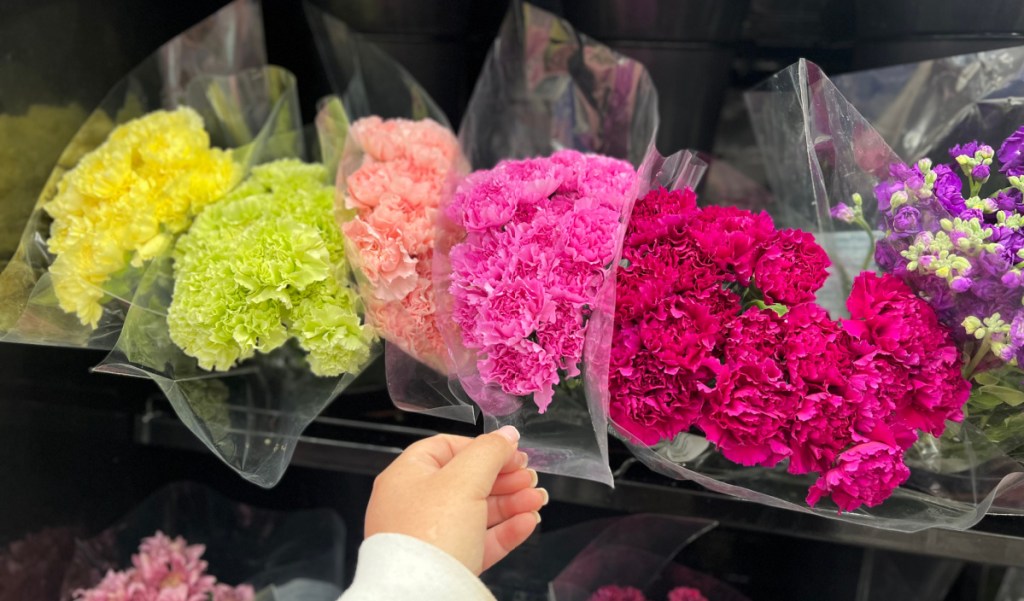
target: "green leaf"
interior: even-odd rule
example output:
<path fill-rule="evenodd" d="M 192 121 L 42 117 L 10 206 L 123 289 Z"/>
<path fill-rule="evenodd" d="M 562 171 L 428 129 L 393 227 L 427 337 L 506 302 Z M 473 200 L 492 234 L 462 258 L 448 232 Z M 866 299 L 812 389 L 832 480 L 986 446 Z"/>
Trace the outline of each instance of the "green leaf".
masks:
<path fill-rule="evenodd" d="M 1024 392 L 1017 389 L 1004 386 L 994 385 L 981 386 L 978 393 L 991 396 L 998 398 L 1001 402 L 1011 406 L 1016 407 L 1024 403 Z"/>

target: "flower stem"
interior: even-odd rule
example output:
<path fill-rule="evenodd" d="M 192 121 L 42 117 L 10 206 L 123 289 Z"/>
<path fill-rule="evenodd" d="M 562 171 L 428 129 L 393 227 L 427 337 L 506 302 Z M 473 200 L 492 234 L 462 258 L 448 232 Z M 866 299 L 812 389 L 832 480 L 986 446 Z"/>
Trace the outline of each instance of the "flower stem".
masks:
<path fill-rule="evenodd" d="M 964 378 L 970 380 L 977 368 L 990 351 L 991 346 L 989 337 L 985 336 L 970 362 L 964 370 Z"/>
<path fill-rule="evenodd" d="M 982 185 L 981 183 L 975 181 L 975 179 L 968 173 L 968 179 L 970 187 L 970 197 L 978 196 L 980 192 Z"/>

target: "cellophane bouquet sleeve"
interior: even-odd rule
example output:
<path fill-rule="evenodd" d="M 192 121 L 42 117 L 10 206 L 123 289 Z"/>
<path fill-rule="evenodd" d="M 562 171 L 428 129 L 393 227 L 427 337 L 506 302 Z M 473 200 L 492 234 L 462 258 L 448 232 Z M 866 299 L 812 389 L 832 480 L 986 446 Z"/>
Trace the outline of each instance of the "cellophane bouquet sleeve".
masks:
<path fill-rule="evenodd" d="M 695 480 L 708 488 L 759 502 L 892 530 L 913 531 L 934 527 L 968 529 L 991 510 L 1016 510 L 1021 498 L 1022 467 L 1012 456 L 1015 443 L 1013 418 L 1021 383 L 1014 366 L 993 356 L 993 345 L 1009 357 L 1010 327 L 980 309 L 977 326 L 963 314 L 969 297 L 952 271 L 939 287 L 935 274 L 917 271 L 921 264 L 930 265 L 928 240 L 971 238 L 937 198 L 960 186 L 959 170 L 980 177 L 993 161 L 987 149 L 972 148 L 960 166 L 940 167 L 928 161 L 907 167 L 875 128 L 848 101 L 816 65 L 802 60 L 748 93 L 746 100 L 766 162 L 775 202 L 768 207 L 776 228 L 797 228 L 807 235 L 804 259 L 787 271 L 786 286 L 799 286 L 800 273 L 817 264 L 814 285 L 806 288 L 831 315 L 793 305 L 767 272 L 751 276 L 766 301 L 774 301 L 786 332 L 797 322 L 806 335 L 811 321 L 819 331 L 803 342 L 818 340 L 827 330 L 837 332 L 823 349 L 846 348 L 827 362 L 841 377 L 838 389 L 825 374 L 805 370 L 787 332 L 782 339 L 784 382 L 803 386 L 817 381 L 793 414 L 781 410 L 789 440 L 775 449 L 729 448 L 749 433 L 731 417 L 701 428 L 702 437 L 689 430 L 642 450 L 659 472 Z M 816 423 L 807 433 L 831 431 L 846 419 L 818 404 L 823 384 L 827 393 L 851 400 L 836 407 L 860 407 L 850 426 L 854 446 L 826 449 L 844 436 L 819 440 L 800 434 L 801 429 Z M 999 219 L 995 211 L 985 212 L 982 198 L 962 202 L 979 205 L 978 222 L 966 227 L 979 236 Z M 975 259 L 996 248 L 974 248 L 969 241 L 952 243 L 947 259 L 962 250 Z M 737 399 L 736 371 L 723 378 Z M 763 330 L 747 347 L 775 335 Z M 758 411 L 758 420 L 774 415 Z M 718 392 L 706 397 L 717 404 Z M 885 275 L 871 273 L 876 264 Z"/>
<path fill-rule="evenodd" d="M 487 431 L 510 423 L 522 432 L 520 447 L 531 455 L 531 466 L 539 470 L 612 483 L 607 456 L 607 371 L 614 300 L 614 280 L 625 226 L 638 186 L 636 170 L 651 146 L 657 126 L 657 96 L 644 66 L 575 31 L 569 23 L 529 4 L 514 3 L 485 63 L 460 130 L 461 148 L 472 172 L 456 184 L 443 201 L 439 217 L 433 273 L 439 326 L 448 345 L 453 371 L 448 390 L 481 409 Z M 419 403 L 437 404 L 427 397 Z"/>
<path fill-rule="evenodd" d="M 188 592 L 218 601 L 263 601 L 294 599 L 333 601 L 338 598 L 345 583 L 345 525 L 334 511 L 318 509 L 286 513 L 270 511 L 230 501 L 210 489 L 192 482 L 170 484 L 154 493 L 116 523 L 93 537 L 75 540 L 75 549 L 62 581 L 60 601 L 115 598 L 127 580 L 166 596 Z M 203 572 L 218 579 L 217 585 L 209 585 L 209 579 L 198 578 Z M 133 555 L 148 561 L 133 562 Z M 93 588 L 94 595 L 82 594 Z"/>
<path fill-rule="evenodd" d="M 194 79 L 187 92 L 188 101 L 214 126 L 210 129 L 229 139 L 251 138 L 231 153 L 241 173 L 240 183 L 203 210 L 179 240 L 147 268 L 117 343 L 98 371 L 152 378 L 165 393 L 181 420 L 204 444 L 244 478 L 267 488 L 277 483 L 287 468 L 302 430 L 380 353 L 376 336 L 364 320 L 362 304 L 351 285 L 341 234 L 333 219 L 334 191 L 323 164 L 302 162 L 305 148 L 294 75 L 276 66 L 229 75 Z"/>
<path fill-rule="evenodd" d="M 196 114 L 178 108 L 185 85 L 201 73 L 225 73 L 266 64 L 259 5 L 251 0 L 237 0 L 199 24 L 163 45 L 118 83 L 79 128 L 52 167 L 52 159 L 10 176 L 15 189 L 0 200 L 0 204 L 18 214 L 3 221 L 3 228 L 24 227 L 21 239 L 13 253 L 0 250 L 0 340 L 45 345 L 110 349 L 114 343 L 146 263 L 170 240 L 178 235 L 204 203 L 195 189 L 185 198 L 185 188 L 210 180 L 209 197 L 229 185 L 232 173 L 215 149 L 211 149 L 203 125 Z M 59 128 L 68 115 L 30 111 L 26 116 L 48 124 L 38 129 L 41 145 L 52 128 Z M 142 206 L 156 201 L 164 192 L 177 203 L 160 211 Z M 27 194 L 39 193 L 31 211 L 26 204 Z M 44 184 L 34 174 L 42 167 L 49 175 Z M 128 215 L 146 214 L 148 219 L 129 222 Z M 134 152 L 141 159 L 134 165 L 124 163 Z M 160 155 L 160 147 L 179 149 Z"/>
<path fill-rule="evenodd" d="M 308 4 L 306 9 L 327 73 L 337 95 L 322 101 L 316 124 L 325 162 L 336 174 L 337 189 L 336 218 L 343 233 L 354 276 L 371 324 L 385 342 L 385 366 L 388 392 L 393 404 L 404 409 L 473 423 L 477 416 L 474 407 L 448 393 L 448 352 L 436 322 L 432 272 L 436 216 L 444 190 L 455 172 L 460 172 L 461 151 L 446 118 L 422 87 L 400 66 L 337 19 Z M 437 403 L 426 407 L 409 399 L 435 398 Z"/>

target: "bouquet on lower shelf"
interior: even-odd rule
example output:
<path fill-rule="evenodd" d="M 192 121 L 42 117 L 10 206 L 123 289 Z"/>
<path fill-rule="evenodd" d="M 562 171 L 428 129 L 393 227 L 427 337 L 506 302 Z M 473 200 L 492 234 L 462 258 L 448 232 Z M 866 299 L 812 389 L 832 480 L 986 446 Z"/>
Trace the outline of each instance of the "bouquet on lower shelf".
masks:
<path fill-rule="evenodd" d="M 201 558 L 206 548 L 202 545 L 190 545 L 181 537 L 171 538 L 158 531 L 152 536 L 142 540 L 137 553 L 132 556 L 132 567 L 119 571 L 110 570 L 95 587 L 74 591 L 74 601 L 143 601 L 167 599 L 218 601 L 254 601 L 254 591 L 252 586 L 244 584 L 233 586 L 218 582 L 216 576 L 207 572 L 208 563 Z"/>
<path fill-rule="evenodd" d="M 614 585 L 608 585 L 597 590 L 588 601 L 649 601 L 641 590 L 633 587 L 622 587 Z M 667 601 L 709 601 L 698 588 L 686 586 L 673 588 L 668 594 Z"/>
<path fill-rule="evenodd" d="M 698 208 L 692 190 L 655 190 L 638 200 L 630 221 L 618 282 L 610 383 L 612 421 L 648 446 L 699 432 L 729 460 L 743 466 L 774 467 L 783 463 L 790 474 L 819 474 L 806 496 L 811 507 L 828 495 L 841 512 L 880 505 L 911 475 L 902 458 L 921 430 L 940 437 L 948 420 L 959 421 L 970 386 L 961 376 L 962 362 L 949 330 L 940 325 L 933 309 L 895 276 L 858 275 L 847 304 L 851 318 L 835 321 L 813 299 L 825 280 L 830 259 L 809 233 L 775 227 L 769 215 L 725 207 Z"/>

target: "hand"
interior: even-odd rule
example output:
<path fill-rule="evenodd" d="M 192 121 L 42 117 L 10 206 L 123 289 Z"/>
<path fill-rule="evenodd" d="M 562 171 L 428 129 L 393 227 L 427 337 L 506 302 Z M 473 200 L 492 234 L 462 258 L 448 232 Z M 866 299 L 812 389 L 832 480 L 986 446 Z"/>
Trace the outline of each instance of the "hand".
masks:
<path fill-rule="evenodd" d="M 539 509 L 549 501 L 547 491 L 537 488 L 537 472 L 526 468 L 527 455 L 517 450 L 519 434 L 515 428 L 507 425 L 495 432 L 473 438 L 445 435 L 438 435 L 413 444 L 376 478 L 367 510 L 364 533 L 367 538 L 378 533 L 398 533 L 414 537 L 438 547 L 462 563 L 476 575 L 489 568 L 526 540 L 540 521 Z"/>

